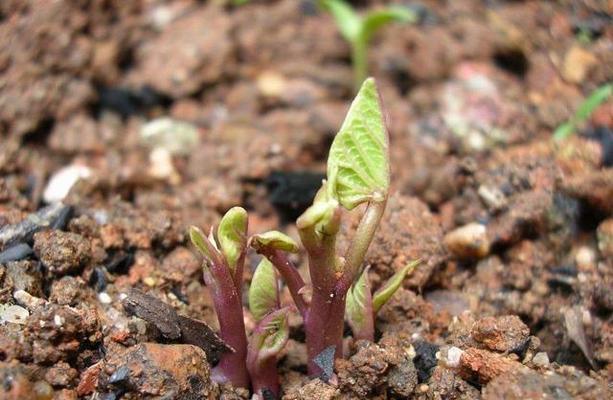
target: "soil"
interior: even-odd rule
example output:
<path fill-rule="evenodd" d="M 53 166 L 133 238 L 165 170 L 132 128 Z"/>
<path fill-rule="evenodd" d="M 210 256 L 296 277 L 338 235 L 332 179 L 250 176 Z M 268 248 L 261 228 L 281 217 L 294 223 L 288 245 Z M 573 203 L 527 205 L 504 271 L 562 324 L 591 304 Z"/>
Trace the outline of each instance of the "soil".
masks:
<path fill-rule="evenodd" d="M 242 205 L 249 210 L 251 234 L 275 228 L 296 236 L 293 220 L 308 206 L 324 172 L 327 150 L 352 98 L 350 52 L 330 17 L 309 0 L 253 0 L 240 7 L 193 0 L 79 1 L 4 0 L 0 6 L 0 399 L 248 399 L 249 392 L 211 382 L 210 352 L 197 330 L 180 333 L 183 326 L 217 325 L 212 302 L 185 233 L 190 224 L 209 227 L 232 205 Z M 386 25 L 375 37 L 370 48 L 370 69 L 382 91 L 390 132 L 393 187 L 387 210 L 367 257 L 374 288 L 408 262 L 419 257 L 424 261 L 377 317 L 377 343 L 346 339 L 347 357 L 336 362 L 334 376 L 327 382 L 307 377 L 304 335 L 299 317 L 291 317 L 291 338 L 279 361 L 283 399 L 604 399 L 613 397 L 613 102 L 604 103 L 567 141 L 553 142 L 552 131 L 571 116 L 586 94 L 613 78 L 611 5 L 605 1 L 398 1 L 419 12 L 419 23 Z M 158 322 L 129 312 L 124 301 L 133 288 L 164 302 L 174 336 L 160 331 Z M 154 123 L 170 117 L 170 136 L 144 137 Z M 351 1 L 361 10 L 393 2 L 378 0 Z M 250 254 L 244 279 L 248 283 L 259 258 Z M 295 259 L 305 269 L 303 254 Z"/>

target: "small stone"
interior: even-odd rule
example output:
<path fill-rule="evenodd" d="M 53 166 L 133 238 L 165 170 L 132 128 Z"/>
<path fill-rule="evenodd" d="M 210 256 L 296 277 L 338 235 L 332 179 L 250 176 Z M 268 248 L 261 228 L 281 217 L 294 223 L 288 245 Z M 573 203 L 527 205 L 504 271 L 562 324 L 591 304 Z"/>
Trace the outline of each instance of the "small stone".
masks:
<path fill-rule="evenodd" d="M 482 185 L 478 189 L 478 193 L 481 199 L 490 210 L 495 211 L 501 210 L 507 206 L 507 201 L 506 197 L 502 191 L 497 187 Z"/>
<path fill-rule="evenodd" d="M 451 253 L 455 256 L 462 259 L 479 258 L 483 258 L 489 253 L 490 243 L 487 237 L 487 230 L 486 226 L 478 223 L 471 223 L 454 230 L 445 235 L 444 242 Z"/>
<path fill-rule="evenodd" d="M 8 322 L 18 324 L 24 324 L 29 316 L 29 312 L 24 308 L 20 306 L 16 305 L 12 305 L 8 306 L 0 305 L 0 321 L 4 322 Z"/>
<path fill-rule="evenodd" d="M 550 362 L 548 356 L 546 352 L 539 352 L 533 357 L 532 362 L 535 366 L 539 367 L 544 368 L 548 367 Z"/>
<path fill-rule="evenodd" d="M 71 189 L 79 180 L 88 178 L 92 176 L 92 170 L 86 166 L 80 165 L 70 165 L 57 171 L 50 179 L 43 193 L 43 200 L 48 203 L 52 203 L 62 201 L 67 196 Z"/>
<path fill-rule="evenodd" d="M 256 84 L 259 92 L 262 96 L 267 97 L 274 97 L 272 98 L 280 97 L 286 89 L 287 83 L 286 78 L 282 75 L 276 72 L 272 71 L 265 71 L 257 77 Z"/>
<path fill-rule="evenodd" d="M 154 178 L 170 180 L 172 183 L 179 182 L 180 178 L 173 164 L 171 153 L 166 148 L 160 147 L 155 147 L 149 155 L 149 159 L 150 165 L 149 172 Z"/>
<path fill-rule="evenodd" d="M 142 141 L 153 149 L 158 148 L 165 149 L 169 154 L 174 155 L 176 154 L 181 155 L 189 154 L 194 147 L 198 144 L 199 138 L 198 130 L 194 125 L 184 122 L 165 117 L 151 120 L 141 128 L 140 133 Z"/>
<path fill-rule="evenodd" d="M 463 352 L 460 348 L 453 346 L 447 350 L 447 352 L 446 365 L 451 368 L 456 368 L 458 367 L 460 363 L 460 359 L 463 353 Z"/>
<path fill-rule="evenodd" d="M 102 292 L 98 294 L 98 298 L 101 303 L 104 304 L 108 304 L 112 303 L 112 298 L 106 292 Z"/>
<path fill-rule="evenodd" d="M 572 83 L 582 83 L 590 69 L 598 63 L 596 56 L 579 46 L 573 46 L 565 55 L 561 72 L 564 79 Z"/>
<path fill-rule="evenodd" d="M 598 248 L 600 252 L 604 258 L 613 258 L 613 218 L 609 218 L 604 221 L 598 226 L 597 230 Z"/>
<path fill-rule="evenodd" d="M 529 328 L 515 315 L 510 316 L 492 317 L 486 317 L 479 320 L 475 323 L 471 331 L 472 338 L 478 342 L 483 344 L 489 349 L 500 352 L 513 352 L 520 351 L 526 344 L 529 338 Z"/>

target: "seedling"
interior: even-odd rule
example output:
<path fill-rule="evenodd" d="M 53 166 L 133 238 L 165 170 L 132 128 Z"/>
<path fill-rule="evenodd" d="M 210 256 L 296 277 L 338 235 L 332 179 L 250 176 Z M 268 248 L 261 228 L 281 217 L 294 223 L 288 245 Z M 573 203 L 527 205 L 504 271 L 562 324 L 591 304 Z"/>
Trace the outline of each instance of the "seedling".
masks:
<path fill-rule="evenodd" d="M 418 263 L 411 263 L 396 273 L 381 289 L 371 294 L 367 274 L 362 263 L 386 207 L 390 178 L 388 137 L 379 96 L 374 79 L 365 80 L 331 146 L 327 167 L 327 176 L 312 204 L 297 220 L 297 228 L 307 255 L 311 284 L 306 284 L 287 254 L 299 252 L 298 243 L 278 230 L 254 235 L 246 242 L 247 214 L 242 208 L 234 207 L 223 217 L 216 234 L 211 233 L 208 238 L 196 227 L 190 229 L 191 240 L 205 257 L 205 282 L 212 288 L 214 303 L 220 324 L 221 336 L 236 352 L 222 356 L 216 376 L 231 382 L 236 386 L 248 387 L 247 370 L 256 399 L 278 396 L 279 387 L 276 369 L 277 358 L 288 338 L 287 316 L 290 309 L 280 304 L 277 272 L 286 284 L 298 311 L 304 319 L 309 375 L 326 378 L 330 376 L 331 365 L 322 366 L 321 360 L 342 357 L 342 343 L 345 315 L 357 338 L 374 340 L 374 315 L 399 287 L 403 279 Z M 246 243 L 265 257 L 255 271 L 249 292 L 249 309 L 257 323 L 247 349 L 240 299 L 242 274 Z M 361 219 L 345 252 L 341 253 L 335 244 L 340 228 L 343 211 L 362 211 Z"/>
<path fill-rule="evenodd" d="M 302 243 L 307 253 L 311 285 L 306 285 L 286 254 L 298 251 L 298 245 L 285 235 L 275 231 L 253 236 L 250 241 L 252 247 L 270 260 L 285 281 L 296 305 L 303 318 L 305 327 L 309 375 L 321 377 L 324 371 L 315 361 L 318 355 L 330 348 L 334 350 L 334 358 L 342 357 L 342 342 L 347 293 L 359 276 L 363 274 L 362 266 L 365 254 L 373 238 L 386 206 L 390 179 L 388 137 L 379 96 L 374 79 L 370 78 L 365 81 L 352 104 L 344 122 L 331 147 L 327 165 L 327 177 L 312 204 L 297 220 L 297 226 Z M 340 228 L 342 209 L 350 211 L 359 207 L 363 211 L 361 219 L 343 256 L 336 248 L 336 239 Z M 372 305 L 370 309 L 358 310 L 359 306 L 352 296 L 348 319 L 353 325 L 360 315 L 372 317 L 374 311 L 388 299 L 399 284 L 392 283 L 390 288 L 383 290 L 390 295 L 376 295 L 377 306 Z M 410 271 L 406 270 L 396 275 L 398 283 Z M 363 333 L 361 329 L 356 329 L 359 334 L 372 339 L 374 335 Z M 374 332 L 373 323 L 369 322 L 367 329 Z"/>
<path fill-rule="evenodd" d="M 590 117 L 593 112 L 602 104 L 607 101 L 613 92 L 613 83 L 607 83 L 594 90 L 587 99 L 583 101 L 572 118 L 566 122 L 557 127 L 553 135 L 554 140 L 558 141 L 563 140 L 572 135 L 576 130 L 578 125 L 585 123 Z"/>
<path fill-rule="evenodd" d="M 413 11 L 404 7 L 391 5 L 385 8 L 371 11 L 361 17 L 345 0 L 320 0 L 320 5 L 331 13 L 336 23 L 341 34 L 350 44 L 352 51 L 352 62 L 354 70 L 355 88 L 357 90 L 368 75 L 368 54 L 367 56 L 369 42 L 376 31 L 383 26 L 393 21 L 406 22 L 417 22 L 417 16 Z"/>

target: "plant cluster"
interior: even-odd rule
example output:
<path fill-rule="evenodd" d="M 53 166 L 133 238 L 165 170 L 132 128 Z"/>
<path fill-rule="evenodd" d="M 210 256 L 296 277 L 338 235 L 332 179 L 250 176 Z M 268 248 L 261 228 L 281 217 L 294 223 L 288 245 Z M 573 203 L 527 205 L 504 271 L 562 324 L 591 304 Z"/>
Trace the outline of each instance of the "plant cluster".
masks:
<path fill-rule="evenodd" d="M 304 322 L 308 360 L 308 371 L 311 376 L 329 377 L 329 371 L 318 361 L 322 354 L 331 354 L 330 359 L 342 357 L 343 330 L 345 318 L 353 330 L 354 338 L 374 340 L 374 315 L 399 287 L 403 279 L 418 263 L 411 263 L 399 271 L 375 293 L 371 293 L 367 268 L 363 268 L 364 258 L 384 211 L 387 202 L 390 178 L 388 137 L 379 96 L 374 79 L 370 78 L 364 82 L 331 146 L 327 166 L 327 177 L 311 205 L 298 219 L 296 223 L 302 244 L 307 253 L 310 283 L 305 282 L 288 255 L 299 251 L 299 245 L 287 235 L 277 231 L 271 231 L 247 237 L 248 225 L 247 211 L 239 207 L 232 208 L 223 217 L 217 229 L 206 235 L 196 227 L 190 227 L 190 239 L 204 257 L 204 280 L 211 290 L 222 339 L 235 350 L 223 356 L 214 373 L 217 380 L 229 382 L 238 387 L 251 387 L 256 397 L 265 398 L 276 397 L 280 391 L 276 367 L 277 358 L 288 339 L 288 314 L 293 308 L 280 304 L 278 275 L 284 281 Z M 257 324 L 248 341 L 246 337 L 241 300 L 245 256 L 248 246 L 264 256 L 254 273 L 248 294 L 249 308 Z M 345 252 L 341 254 L 336 244 L 344 211 L 362 210 L 361 219 Z"/>
<path fill-rule="evenodd" d="M 351 47 L 352 64 L 354 69 L 354 78 L 356 91 L 368 75 L 368 46 L 374 33 L 379 29 L 389 23 L 394 21 L 405 22 L 417 22 L 417 17 L 416 13 L 405 7 L 395 5 L 391 5 L 384 8 L 372 10 L 362 16 L 355 11 L 350 4 L 343 0 L 320 0 L 319 3 L 321 7 L 329 11 L 332 15 L 342 36 L 348 41 Z"/>

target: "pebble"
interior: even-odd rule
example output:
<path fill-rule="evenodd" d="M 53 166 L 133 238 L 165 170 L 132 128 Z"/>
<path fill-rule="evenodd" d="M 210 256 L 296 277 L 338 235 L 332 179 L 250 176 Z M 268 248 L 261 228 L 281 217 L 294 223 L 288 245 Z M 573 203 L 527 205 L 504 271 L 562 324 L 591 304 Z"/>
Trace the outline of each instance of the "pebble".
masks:
<path fill-rule="evenodd" d="M 582 83 L 591 68 L 595 66 L 598 62 L 597 58 L 593 54 L 579 46 L 573 46 L 566 54 L 564 59 L 561 73 L 565 80 L 572 83 Z"/>
<path fill-rule="evenodd" d="M 539 352 L 533 357 L 532 362 L 535 366 L 544 368 L 549 366 L 550 361 L 546 352 Z"/>
<path fill-rule="evenodd" d="M 80 165 L 69 165 L 59 170 L 53 174 L 43 192 L 43 200 L 47 203 L 52 203 L 62 201 L 68 194 L 73 186 L 81 179 L 86 179 L 92 176 L 92 170 L 86 166 Z"/>
<path fill-rule="evenodd" d="M 464 259 L 477 258 L 483 258 L 489 253 L 490 243 L 487 237 L 487 230 L 486 226 L 478 223 L 469 223 L 446 234 L 444 238 L 444 243 L 452 254 L 458 258 Z"/>
<path fill-rule="evenodd" d="M 29 316 L 29 312 L 24 308 L 20 306 L 16 305 L 4 306 L 6 305 L 0 305 L 0 321 L 13 323 L 20 324 L 25 324 L 26 320 Z"/>
<path fill-rule="evenodd" d="M 463 353 L 463 352 L 460 348 L 453 346 L 447 350 L 446 365 L 451 368 L 457 368 L 460 364 L 460 360 Z"/>
<path fill-rule="evenodd" d="M 101 303 L 104 304 L 109 304 L 112 302 L 112 298 L 106 292 L 102 292 L 98 294 L 98 298 Z"/>
<path fill-rule="evenodd" d="M 529 338 L 529 328 L 522 322 L 520 318 L 514 315 L 508 315 L 510 316 L 491 317 L 480 318 L 474 325 L 471 331 L 472 338 L 489 349 L 500 352 L 511 352 L 520 351 L 526 344 Z"/>
<path fill-rule="evenodd" d="M 140 134 L 141 140 L 147 145 L 154 149 L 157 148 L 162 148 L 172 155 L 184 155 L 188 154 L 197 146 L 199 139 L 198 130 L 194 125 L 167 117 L 163 117 L 152 120 L 141 127 Z"/>
<path fill-rule="evenodd" d="M 0 264 L 4 264 L 13 261 L 18 261 L 26 258 L 33 254 L 33 250 L 28 244 L 24 243 L 20 243 L 15 245 L 8 248 L 0 253 Z"/>

